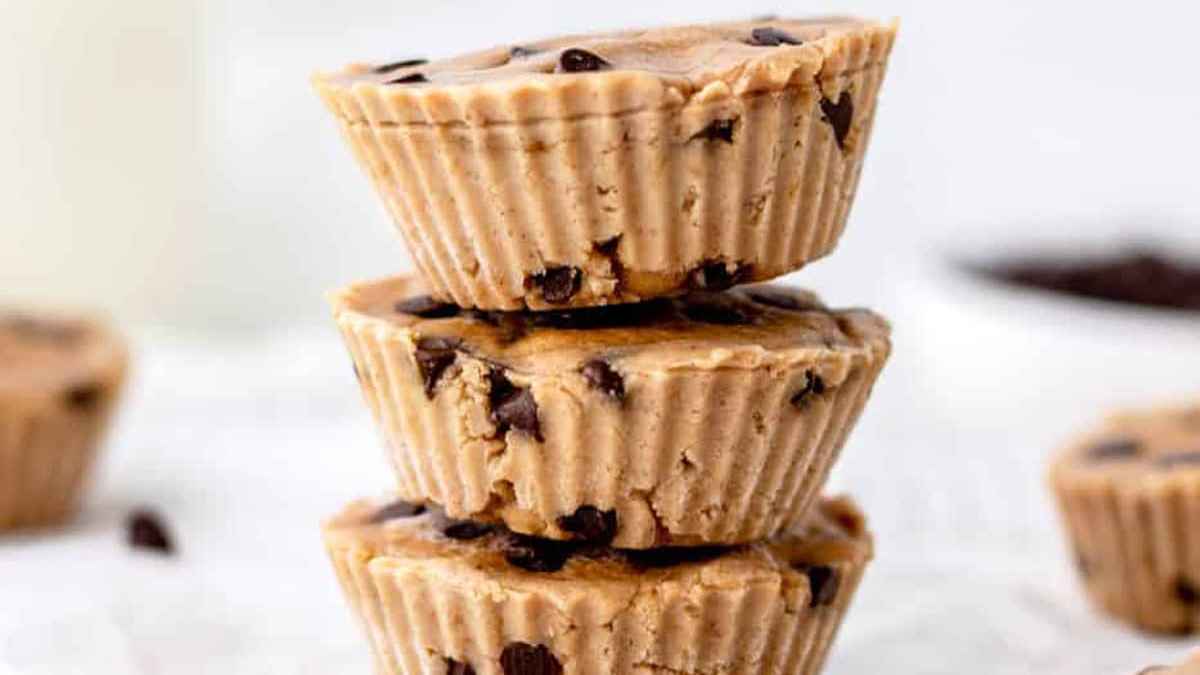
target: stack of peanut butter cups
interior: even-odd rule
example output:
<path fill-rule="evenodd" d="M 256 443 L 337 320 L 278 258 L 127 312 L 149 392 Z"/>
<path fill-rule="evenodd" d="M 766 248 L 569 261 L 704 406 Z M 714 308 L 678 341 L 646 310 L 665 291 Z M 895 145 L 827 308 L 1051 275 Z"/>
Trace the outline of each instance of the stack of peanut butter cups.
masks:
<path fill-rule="evenodd" d="M 358 283 L 331 296 L 368 405 L 389 445 L 397 498 L 359 501 L 328 521 L 324 537 L 346 595 L 366 631 L 379 673 L 508 675 L 698 673 L 806 675 L 819 672 L 874 548 L 862 514 L 848 497 L 822 498 L 822 490 L 890 352 L 890 326 L 869 310 L 830 310 L 809 292 L 762 283 L 832 252 L 848 219 L 896 29 L 892 24 L 841 18 L 761 21 L 572 37 L 498 48 L 440 62 L 420 60 L 354 66 L 315 78 L 318 90 L 407 242 L 419 274 Z"/>

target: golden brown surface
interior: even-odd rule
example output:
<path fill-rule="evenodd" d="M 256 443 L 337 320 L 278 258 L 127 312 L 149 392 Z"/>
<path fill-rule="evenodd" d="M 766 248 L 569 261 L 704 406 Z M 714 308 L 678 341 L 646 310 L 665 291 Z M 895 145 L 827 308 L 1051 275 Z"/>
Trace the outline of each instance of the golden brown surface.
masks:
<path fill-rule="evenodd" d="M 99 324 L 89 320 L 0 310 L 0 396 L 17 396 L 56 391 L 75 385 L 86 384 L 123 365 L 125 354 L 121 342 Z"/>

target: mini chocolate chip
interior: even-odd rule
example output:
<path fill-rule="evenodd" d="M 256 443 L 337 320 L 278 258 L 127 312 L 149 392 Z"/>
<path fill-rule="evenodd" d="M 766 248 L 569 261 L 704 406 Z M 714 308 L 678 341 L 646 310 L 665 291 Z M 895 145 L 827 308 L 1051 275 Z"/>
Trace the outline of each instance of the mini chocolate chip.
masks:
<path fill-rule="evenodd" d="M 414 357 L 423 380 L 426 397 L 432 399 L 438 384 L 449 367 L 453 365 L 457 359 L 457 351 L 462 341 L 456 338 L 436 337 L 424 337 L 417 340 Z"/>
<path fill-rule="evenodd" d="M 101 385 L 94 383 L 75 386 L 68 390 L 64 395 L 64 399 L 67 406 L 72 410 L 81 412 L 90 410 L 96 407 L 103 398 L 104 390 Z"/>
<path fill-rule="evenodd" d="M 751 266 L 737 263 L 731 273 L 726 262 L 718 260 L 709 260 L 703 262 L 688 275 L 688 288 L 692 290 L 707 291 L 722 291 L 749 280 L 752 271 Z"/>
<path fill-rule="evenodd" d="M 526 288 L 536 287 L 540 289 L 544 300 L 551 304 L 562 304 L 567 302 L 580 290 L 582 279 L 582 272 L 578 268 L 567 266 L 547 267 L 543 272 L 528 277 L 526 281 Z"/>
<path fill-rule="evenodd" d="M 166 555 L 173 554 L 174 547 L 166 526 L 161 517 L 154 512 L 146 509 L 139 509 L 129 515 L 126 522 L 126 534 L 127 542 L 130 547 Z"/>
<path fill-rule="evenodd" d="M 615 510 L 602 511 L 592 506 L 582 506 L 569 516 L 563 516 L 557 519 L 558 526 L 563 530 L 590 544 L 605 546 L 611 544 L 618 530 L 617 514 Z"/>
<path fill-rule="evenodd" d="M 493 369 L 489 375 L 491 389 L 489 399 L 492 420 L 496 424 L 498 433 L 502 435 L 512 428 L 530 434 L 539 442 L 543 441 L 538 413 L 538 405 L 530 389 L 526 387 L 516 387 L 500 369 Z"/>
<path fill-rule="evenodd" d="M 840 577 L 836 569 L 823 565 L 808 566 L 802 564 L 796 568 L 808 577 L 811 595 L 809 605 L 812 608 L 831 605 L 836 599 L 840 586 Z"/>
<path fill-rule="evenodd" d="M 1082 553 L 1076 553 L 1075 560 L 1077 570 L 1081 576 L 1086 578 L 1091 576 L 1093 573 L 1093 569 L 1089 560 Z"/>
<path fill-rule="evenodd" d="M 694 547 L 663 547 L 639 550 L 626 550 L 622 552 L 626 558 L 633 566 L 644 569 L 662 569 L 690 563 L 701 563 L 710 561 L 720 557 L 732 549 L 728 547 L 712 546 L 698 546 Z"/>
<path fill-rule="evenodd" d="M 427 295 L 423 295 L 396 302 L 393 309 L 398 313 L 415 316 L 426 319 L 436 319 L 453 318 L 461 312 L 460 308 L 452 304 L 438 301 Z"/>
<path fill-rule="evenodd" d="M 411 518 L 424 514 L 427 510 L 424 505 L 407 502 L 402 500 L 398 500 L 379 509 L 373 514 L 370 522 L 374 524 L 378 524 L 393 520 Z"/>
<path fill-rule="evenodd" d="M 506 646 L 501 654 L 500 661 L 504 675 L 562 675 L 564 671 L 561 664 L 551 651 L 544 646 L 517 642 Z"/>
<path fill-rule="evenodd" d="M 1180 578 L 1173 584 L 1173 592 L 1175 596 L 1181 603 L 1190 607 L 1200 604 L 1200 591 L 1188 579 Z"/>
<path fill-rule="evenodd" d="M 616 284 L 614 292 L 620 295 L 625 279 L 625 268 L 619 254 L 619 247 L 621 240 L 621 235 L 617 235 L 609 239 L 601 242 L 595 242 L 593 245 L 593 250 L 596 255 L 606 258 L 609 262 L 611 274 L 615 277 Z"/>
<path fill-rule="evenodd" d="M 820 103 L 823 114 L 823 119 L 832 126 L 837 144 L 840 148 L 844 149 L 844 145 L 852 124 L 854 112 L 853 99 L 847 91 L 843 91 L 836 104 L 829 99 L 823 97 Z"/>
<path fill-rule="evenodd" d="M 763 46 L 770 47 L 786 45 L 801 45 L 803 41 L 782 30 L 772 27 L 754 28 L 751 33 L 751 37 L 749 44 L 757 46 Z"/>
<path fill-rule="evenodd" d="M 0 328 L 7 331 L 24 340 L 56 343 L 60 346 L 67 347 L 79 341 L 84 336 L 85 330 L 81 325 L 56 321 L 39 319 L 21 314 L 8 314 L 0 318 Z"/>
<path fill-rule="evenodd" d="M 826 390 L 826 386 L 822 377 L 812 371 L 806 371 L 806 382 L 804 387 L 792 397 L 791 404 L 796 407 L 803 409 L 813 397 L 823 395 Z"/>
<path fill-rule="evenodd" d="M 692 136 L 690 140 L 695 140 L 700 139 L 714 141 L 720 141 L 730 144 L 734 143 L 735 128 L 738 120 L 736 119 L 715 120 L 707 125 L 706 127 Z"/>
<path fill-rule="evenodd" d="M 575 546 L 570 543 L 543 539 L 517 534 L 511 534 L 506 545 L 505 557 L 508 563 L 523 570 L 540 573 L 553 573 L 562 569 L 575 551 Z"/>
<path fill-rule="evenodd" d="M 777 288 L 763 287 L 747 292 L 747 296 L 756 303 L 775 308 L 790 311 L 811 311 L 823 309 L 807 300 L 803 300 L 797 294 Z"/>
<path fill-rule="evenodd" d="M 590 386 L 619 401 L 624 401 L 626 393 L 623 378 L 608 362 L 600 359 L 594 359 L 584 364 L 580 371 Z"/>
<path fill-rule="evenodd" d="M 445 658 L 446 668 L 446 675 L 475 675 L 476 672 L 472 666 L 447 657 Z"/>
<path fill-rule="evenodd" d="M 513 46 L 510 50 L 510 58 L 515 59 L 520 59 L 529 57 L 537 54 L 541 52 L 539 49 L 522 46 Z"/>
<path fill-rule="evenodd" d="M 375 74 L 386 74 L 402 68 L 424 65 L 428 63 L 428 59 L 419 58 L 413 59 L 398 61 L 378 66 L 372 72 Z"/>
<path fill-rule="evenodd" d="M 693 321 L 717 325 L 731 326 L 753 324 L 754 318 L 743 308 L 732 303 L 729 296 L 713 296 L 708 298 L 696 297 L 689 298 L 681 310 L 684 316 Z"/>
<path fill-rule="evenodd" d="M 1178 467 L 1200 465 L 1200 451 L 1181 451 L 1162 455 L 1155 460 L 1155 463 L 1159 468 L 1170 469 Z"/>
<path fill-rule="evenodd" d="M 560 57 L 559 72 L 572 73 L 606 70 L 611 68 L 611 64 L 596 54 L 577 48 L 572 48 L 564 51 Z"/>
<path fill-rule="evenodd" d="M 1141 445 L 1136 439 L 1120 438 L 1099 442 L 1088 449 L 1086 455 L 1088 460 L 1094 462 L 1104 462 L 1137 457 L 1141 452 Z"/>
<path fill-rule="evenodd" d="M 395 79 L 386 82 L 387 85 L 410 84 L 428 83 L 429 79 L 422 73 L 415 73 Z"/>
<path fill-rule="evenodd" d="M 451 539 L 462 541 L 470 541 L 479 539 L 493 532 L 495 528 L 493 526 L 472 521 L 456 521 L 445 526 L 442 531 L 443 535 Z"/>

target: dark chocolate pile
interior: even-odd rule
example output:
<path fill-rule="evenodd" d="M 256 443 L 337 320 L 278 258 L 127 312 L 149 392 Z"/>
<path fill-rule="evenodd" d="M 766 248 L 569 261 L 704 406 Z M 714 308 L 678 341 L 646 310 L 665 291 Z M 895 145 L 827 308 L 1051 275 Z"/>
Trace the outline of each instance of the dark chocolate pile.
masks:
<path fill-rule="evenodd" d="M 1200 262 L 1178 260 L 1155 252 L 1135 250 L 1106 257 L 1083 260 L 1027 260 L 1001 264 L 986 270 L 989 276 L 1009 283 L 1083 297 L 1131 304 L 1183 310 L 1200 310 Z"/>

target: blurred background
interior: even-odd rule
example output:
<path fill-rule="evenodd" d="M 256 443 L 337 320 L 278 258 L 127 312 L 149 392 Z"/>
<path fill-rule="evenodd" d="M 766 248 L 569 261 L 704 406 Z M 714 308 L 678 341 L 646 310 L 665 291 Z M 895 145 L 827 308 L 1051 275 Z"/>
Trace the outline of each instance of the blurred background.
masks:
<path fill-rule="evenodd" d="M 955 673 L 1124 673 L 1183 653 L 1188 644 L 1140 637 L 1089 614 L 1066 561 L 1041 474 L 1047 452 L 1109 406 L 1172 400 L 1200 391 L 1200 319 L 1189 315 L 1084 302 L 1007 289 L 965 275 L 952 263 L 1032 250 L 1072 254 L 1148 243 L 1184 256 L 1200 256 L 1200 200 L 1195 196 L 1200 92 L 1194 85 L 1196 6 L 1171 0 L 1147 0 L 1135 6 L 1076 1 L 831 0 L 825 3 L 719 2 L 406 1 L 128 0 L 0 0 L 0 73 L 6 86 L 0 111 L 1 303 L 73 303 L 106 309 L 122 322 L 139 347 L 138 379 L 89 515 L 67 539 L 0 543 L 0 576 L 29 583 L 0 582 L 0 626 L 0 673 L 204 673 L 367 673 L 368 664 L 321 555 L 315 523 L 346 499 L 387 486 L 382 458 L 322 294 L 349 281 L 409 270 L 409 262 L 383 210 L 308 84 L 309 74 L 351 61 L 430 57 L 568 32 L 782 14 L 853 13 L 903 19 L 852 221 L 836 255 L 788 279 L 817 289 L 834 305 L 870 305 L 896 323 L 897 355 L 839 469 L 838 484 L 863 498 L 881 536 L 880 560 L 851 617 L 829 671 Z M 142 501 L 163 507 L 182 532 L 184 556 L 173 568 L 129 559 L 114 540 L 115 514 Z M 72 654 L 56 649 L 63 634 L 76 642 Z"/>

